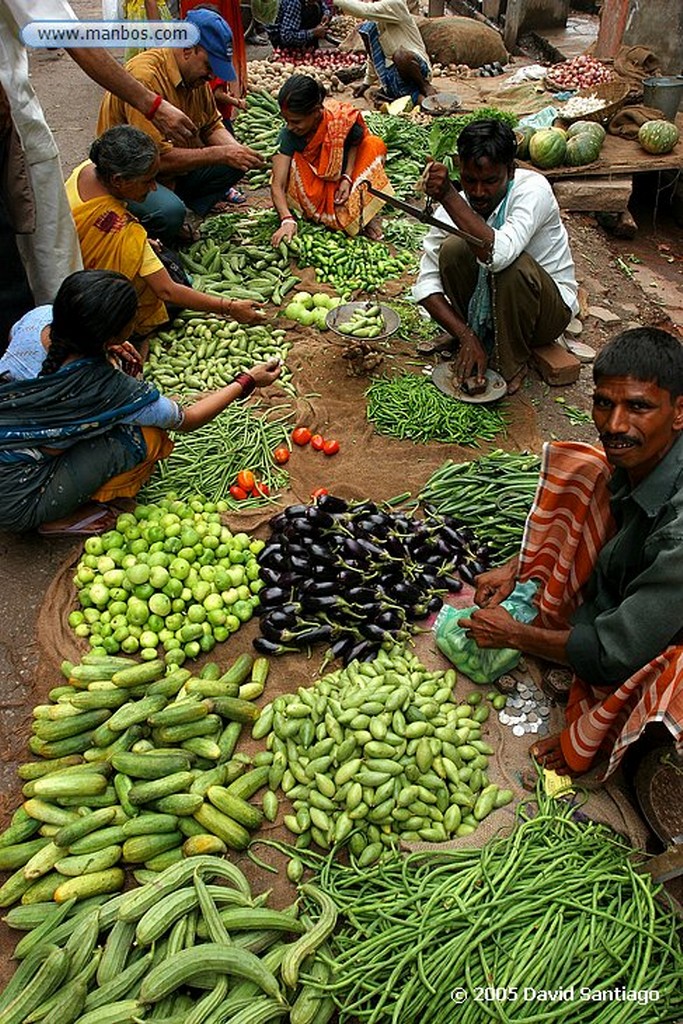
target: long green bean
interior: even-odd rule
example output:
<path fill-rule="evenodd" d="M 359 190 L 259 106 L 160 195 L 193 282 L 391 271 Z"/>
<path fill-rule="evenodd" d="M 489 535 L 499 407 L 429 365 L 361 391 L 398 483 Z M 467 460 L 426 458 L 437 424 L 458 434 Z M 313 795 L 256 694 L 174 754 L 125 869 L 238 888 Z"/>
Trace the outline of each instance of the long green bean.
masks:
<path fill-rule="evenodd" d="M 329 990 L 340 1011 L 339 1022 L 440 1024 L 456 1019 L 462 1024 L 484 1024 L 488 1021 L 536 1024 L 658 1024 L 679 1019 L 683 1011 L 680 977 L 683 955 L 679 923 L 662 890 L 637 869 L 631 848 L 605 826 L 574 821 L 575 804 L 548 799 L 539 790 L 535 807 L 519 808 L 517 825 L 508 836 L 493 839 L 482 848 L 394 855 L 366 874 L 340 862 L 334 850 L 327 860 L 300 849 L 297 854 L 316 875 L 316 883 L 336 901 L 343 926 L 332 940 L 326 958 L 331 974 Z"/>

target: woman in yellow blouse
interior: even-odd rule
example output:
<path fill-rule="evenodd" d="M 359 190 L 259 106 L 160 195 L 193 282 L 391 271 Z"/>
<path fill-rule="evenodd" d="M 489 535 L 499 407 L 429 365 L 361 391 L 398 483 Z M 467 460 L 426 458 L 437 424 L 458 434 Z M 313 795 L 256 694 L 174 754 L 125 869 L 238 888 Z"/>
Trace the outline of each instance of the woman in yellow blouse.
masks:
<path fill-rule="evenodd" d="M 144 227 L 127 208 L 126 202 L 142 202 L 156 187 L 155 179 L 159 168 L 159 158 L 156 143 L 138 128 L 126 125 L 109 128 L 91 146 L 89 160 L 75 168 L 66 183 L 66 191 L 75 222 L 85 269 L 114 270 L 124 274 L 133 284 L 138 295 L 139 308 L 134 326 L 135 335 L 144 336 L 169 319 L 166 304 L 231 317 L 240 322 L 250 324 L 262 321 L 266 315 L 253 301 L 228 299 L 206 294 L 174 281 L 157 255 Z"/>

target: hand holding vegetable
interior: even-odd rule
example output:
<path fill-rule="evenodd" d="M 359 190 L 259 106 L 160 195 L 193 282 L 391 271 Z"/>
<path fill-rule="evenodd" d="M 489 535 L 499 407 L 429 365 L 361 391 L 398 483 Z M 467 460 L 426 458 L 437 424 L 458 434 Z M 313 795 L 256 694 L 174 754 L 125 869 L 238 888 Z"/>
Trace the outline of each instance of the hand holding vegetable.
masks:
<path fill-rule="evenodd" d="M 439 201 L 443 201 L 453 187 L 446 166 L 442 163 L 432 161 L 427 167 L 424 175 L 423 186 L 425 192 L 428 197 Z"/>
<path fill-rule="evenodd" d="M 247 324 L 254 324 L 262 322 L 266 318 L 266 313 L 257 303 L 252 300 L 246 300 L 234 299 L 230 301 L 229 309 L 226 311 L 230 317 L 240 323 Z"/>
<path fill-rule="evenodd" d="M 516 556 L 505 563 L 477 576 L 475 580 L 476 587 L 474 599 L 476 604 L 483 608 L 491 608 L 498 605 L 510 595 L 514 589 L 517 581 L 518 557 Z"/>
<path fill-rule="evenodd" d="M 292 218 L 283 221 L 278 229 L 273 234 L 271 238 L 271 244 L 275 249 L 282 241 L 289 242 L 297 233 L 297 226 L 296 221 Z"/>
<path fill-rule="evenodd" d="M 489 648 L 518 647 L 513 638 L 515 630 L 520 625 L 505 608 L 496 606 L 474 612 L 470 619 L 460 619 L 459 624 L 466 632 L 467 636 L 473 639 L 479 648 Z"/>
<path fill-rule="evenodd" d="M 329 14 L 323 15 L 323 17 L 319 25 L 311 30 L 312 35 L 317 39 L 321 39 L 325 37 L 329 28 L 330 18 Z"/>
<path fill-rule="evenodd" d="M 254 380 L 257 388 L 266 387 L 275 381 L 280 375 L 282 371 L 281 360 L 274 358 L 265 363 L 255 365 L 248 371 L 250 375 Z"/>
<path fill-rule="evenodd" d="M 264 165 L 264 160 L 261 154 L 247 146 L 242 145 L 233 139 L 229 142 L 223 143 L 220 147 L 223 152 L 223 160 L 229 166 L 244 171 L 260 168 Z"/>

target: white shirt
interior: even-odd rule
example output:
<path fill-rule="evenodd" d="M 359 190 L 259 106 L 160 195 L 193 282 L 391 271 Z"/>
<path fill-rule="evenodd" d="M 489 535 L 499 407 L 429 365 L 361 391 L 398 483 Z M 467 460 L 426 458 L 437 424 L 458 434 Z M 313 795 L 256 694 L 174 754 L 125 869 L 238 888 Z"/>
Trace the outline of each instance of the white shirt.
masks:
<path fill-rule="evenodd" d="M 336 4 L 344 13 L 356 18 L 375 22 L 378 28 L 381 46 L 387 60 L 387 64 L 393 64 L 393 53 L 401 47 L 416 53 L 431 67 L 423 39 L 416 22 L 405 0 L 354 0 L 339 0 Z"/>
<path fill-rule="evenodd" d="M 490 269 L 495 273 L 502 271 L 525 251 L 552 277 L 563 300 L 575 315 L 578 311 L 578 289 L 567 232 L 561 219 L 558 205 L 549 183 L 543 175 L 526 169 L 516 169 L 508 196 L 503 227 L 494 230 L 494 239 Z M 424 250 L 417 280 L 412 290 L 415 301 L 419 302 L 433 294 L 443 294 L 444 290 L 439 270 L 439 251 L 449 233 L 432 226 L 422 242 Z M 442 206 L 435 209 L 435 216 L 447 223 L 455 226 Z M 490 225 L 497 211 L 498 206 L 486 221 Z"/>

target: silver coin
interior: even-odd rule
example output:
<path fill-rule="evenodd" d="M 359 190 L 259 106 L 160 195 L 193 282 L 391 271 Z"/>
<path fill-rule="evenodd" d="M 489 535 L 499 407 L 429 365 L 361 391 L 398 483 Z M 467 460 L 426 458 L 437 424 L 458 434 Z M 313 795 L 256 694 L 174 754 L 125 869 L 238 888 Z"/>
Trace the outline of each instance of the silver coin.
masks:
<path fill-rule="evenodd" d="M 499 711 L 499 720 L 502 724 L 506 725 L 510 724 L 510 716 L 504 711 Z"/>
<path fill-rule="evenodd" d="M 513 725 L 512 731 L 514 735 L 520 737 L 524 735 L 525 731 L 524 726 L 520 724 Z"/>
<path fill-rule="evenodd" d="M 520 698 L 516 697 L 508 702 L 510 706 L 516 709 L 520 709 L 523 705 L 523 701 Z"/>
<path fill-rule="evenodd" d="M 517 715 L 510 715 L 508 718 L 508 724 L 512 725 L 517 724 L 520 720 L 519 716 Z"/>
<path fill-rule="evenodd" d="M 529 719 L 526 712 L 522 712 L 519 717 L 519 721 L 521 722 L 525 722 Z"/>
<path fill-rule="evenodd" d="M 550 709 L 545 705 L 538 707 L 538 713 L 544 718 L 549 717 L 550 713 Z"/>
<path fill-rule="evenodd" d="M 528 723 L 528 730 L 530 733 L 537 734 L 541 727 L 539 722 Z"/>
<path fill-rule="evenodd" d="M 532 712 L 528 714 L 527 720 L 532 723 L 536 723 L 539 721 L 539 717 L 537 713 L 536 712 Z"/>
<path fill-rule="evenodd" d="M 549 735 L 549 729 L 546 723 L 540 723 L 538 730 L 538 736 L 545 736 Z"/>

